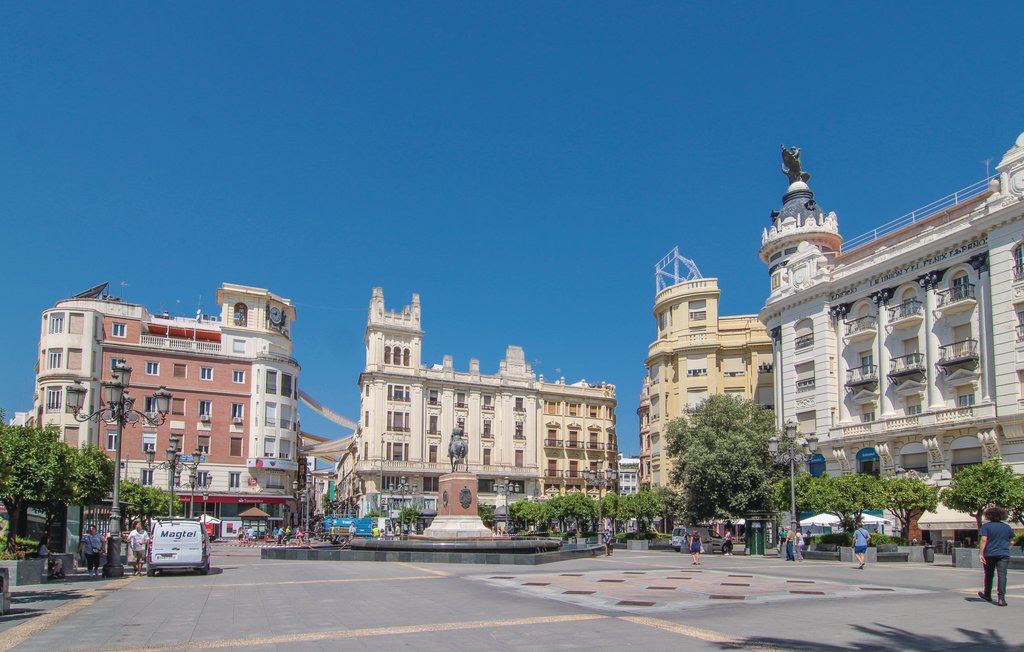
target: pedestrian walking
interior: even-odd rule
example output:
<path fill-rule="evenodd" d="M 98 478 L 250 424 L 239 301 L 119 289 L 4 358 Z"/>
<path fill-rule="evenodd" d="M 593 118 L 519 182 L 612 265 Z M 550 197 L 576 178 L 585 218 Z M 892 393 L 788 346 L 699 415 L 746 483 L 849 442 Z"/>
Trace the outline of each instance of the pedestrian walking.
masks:
<path fill-rule="evenodd" d="M 82 550 L 86 560 L 87 572 L 89 577 L 94 577 L 98 575 L 99 563 L 100 557 L 103 547 L 103 538 L 97 533 L 95 525 L 90 525 L 86 533 L 82 538 Z"/>
<path fill-rule="evenodd" d="M 992 589 L 993 577 L 997 576 L 997 600 L 993 603 L 999 606 L 1007 606 L 1005 598 L 1008 563 L 1010 554 L 1010 543 L 1014 535 L 1013 529 L 1004 522 L 1008 511 L 998 506 L 992 504 L 983 512 L 987 522 L 983 524 L 979 531 L 979 557 L 984 569 L 984 591 L 977 594 L 986 601 L 992 602 Z"/>
<path fill-rule="evenodd" d="M 733 542 L 733 532 L 730 530 L 728 530 L 725 535 L 724 540 L 722 547 L 723 555 L 726 556 L 732 556 L 734 543 Z"/>
<path fill-rule="evenodd" d="M 612 534 L 610 528 L 606 527 L 603 534 L 603 542 L 606 556 L 611 556 L 612 552 Z"/>
<path fill-rule="evenodd" d="M 785 533 L 785 543 L 786 557 L 787 561 L 797 561 L 794 553 L 795 541 L 795 528 L 791 526 Z"/>
<path fill-rule="evenodd" d="M 142 575 L 142 569 L 145 562 L 146 552 L 146 548 L 150 541 L 149 533 L 144 530 L 140 521 L 136 521 L 133 529 L 126 538 L 128 545 L 128 561 L 133 565 L 134 571 L 134 575 Z"/>
<path fill-rule="evenodd" d="M 805 541 L 804 535 L 802 531 L 797 528 L 795 529 L 794 554 L 795 560 L 801 562 L 804 560 L 802 553 L 802 549 L 804 545 Z"/>
<path fill-rule="evenodd" d="M 856 522 L 857 528 L 854 532 L 854 552 L 859 564 L 858 569 L 864 569 L 865 565 L 865 556 L 871 537 L 870 532 L 863 527 L 861 520 Z"/>
<path fill-rule="evenodd" d="M 779 554 L 780 558 L 784 553 L 785 551 L 785 544 L 787 533 L 785 526 L 780 526 L 778 532 L 778 538 Z"/>
<path fill-rule="evenodd" d="M 700 557 L 702 544 L 700 532 L 696 529 L 692 532 L 689 549 L 691 554 L 692 561 L 692 565 L 700 565 Z"/>

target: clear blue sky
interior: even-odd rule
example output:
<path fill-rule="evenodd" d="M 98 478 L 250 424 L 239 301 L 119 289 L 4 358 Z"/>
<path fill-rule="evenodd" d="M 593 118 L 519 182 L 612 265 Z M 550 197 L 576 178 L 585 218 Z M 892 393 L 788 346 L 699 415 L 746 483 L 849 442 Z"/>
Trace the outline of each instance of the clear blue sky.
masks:
<path fill-rule="evenodd" d="M 478 356 L 485 372 L 494 372 L 507 344 L 520 344 L 541 374 L 617 384 L 621 448 L 638 451 L 636 409 L 647 345 L 653 337 L 654 263 L 676 244 L 722 286 L 725 313 L 757 312 L 766 296 L 767 274 L 757 255 L 761 230 L 785 189 L 778 144 L 799 145 L 820 204 L 838 213 L 843 233 L 850 237 L 985 177 L 985 159 L 998 159 L 1024 128 L 1020 2 L 983 7 L 970 3 L 687 3 L 300 3 L 7 3 L 0 7 L 0 211 L 6 231 L 0 269 L 9 300 L 0 328 L 0 405 L 10 412 L 30 407 L 40 310 L 98 282 L 127 283 L 124 299 L 191 315 L 200 296 L 208 308 L 221 281 L 266 287 L 297 302 L 296 345 L 304 388 L 345 414 L 357 416 L 366 309 L 372 286 L 383 286 L 391 308 L 422 294 L 427 363 L 452 353 L 459 369 Z M 303 427 L 333 436 L 343 432 L 304 411 Z"/>

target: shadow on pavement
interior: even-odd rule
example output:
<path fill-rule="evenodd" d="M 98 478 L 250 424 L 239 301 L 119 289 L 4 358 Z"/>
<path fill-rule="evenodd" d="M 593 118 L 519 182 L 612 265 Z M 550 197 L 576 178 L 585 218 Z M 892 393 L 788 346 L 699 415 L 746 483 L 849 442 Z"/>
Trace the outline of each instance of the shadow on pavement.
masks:
<path fill-rule="evenodd" d="M 945 636 L 914 632 L 886 625 L 876 624 L 869 626 L 852 625 L 852 629 L 858 632 L 876 638 L 872 640 L 856 642 L 845 645 L 835 645 L 814 641 L 791 638 L 764 638 L 760 637 L 749 639 L 742 644 L 723 644 L 721 649 L 742 649 L 760 646 L 772 646 L 828 652 L 874 652 L 878 650 L 896 650 L 912 652 L 932 652 L 936 650 L 956 649 L 961 650 L 995 650 L 1024 651 L 1024 644 L 1013 644 L 994 629 L 976 630 L 957 628 L 956 630 L 964 640 L 950 638 Z"/>

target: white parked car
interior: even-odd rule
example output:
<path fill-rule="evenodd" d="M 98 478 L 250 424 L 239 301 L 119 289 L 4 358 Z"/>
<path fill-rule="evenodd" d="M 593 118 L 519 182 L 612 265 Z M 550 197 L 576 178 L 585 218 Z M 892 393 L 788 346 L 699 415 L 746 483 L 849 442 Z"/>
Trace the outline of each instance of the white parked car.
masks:
<path fill-rule="evenodd" d="M 153 521 L 152 541 L 147 558 L 147 575 L 152 576 L 157 572 L 165 570 L 192 570 L 204 575 L 208 574 L 210 567 L 210 546 L 206 528 L 198 519 L 165 518 Z"/>

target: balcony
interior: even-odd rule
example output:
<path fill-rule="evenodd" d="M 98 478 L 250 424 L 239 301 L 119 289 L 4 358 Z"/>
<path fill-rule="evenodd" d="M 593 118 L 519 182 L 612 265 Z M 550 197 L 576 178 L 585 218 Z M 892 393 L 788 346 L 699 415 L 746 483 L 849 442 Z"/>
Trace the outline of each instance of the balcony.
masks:
<path fill-rule="evenodd" d="M 771 363 L 760 363 L 758 366 L 758 374 L 772 374 L 774 365 Z"/>
<path fill-rule="evenodd" d="M 513 408 L 513 412 L 516 413 L 520 413 L 525 414 L 526 411 L 524 406 L 517 406 Z"/>
<path fill-rule="evenodd" d="M 796 383 L 796 393 L 803 393 L 813 391 L 815 388 L 815 378 L 808 378 L 810 379 L 798 380 Z"/>
<path fill-rule="evenodd" d="M 209 342 L 189 339 L 169 338 L 147 335 L 140 335 L 140 343 L 146 346 L 178 351 L 192 351 L 202 353 L 213 353 L 218 354 L 222 352 L 222 345 L 217 342 Z"/>
<path fill-rule="evenodd" d="M 412 402 L 410 398 L 406 396 L 389 396 L 387 400 L 394 402 L 398 402 L 407 403 Z"/>
<path fill-rule="evenodd" d="M 1024 342 L 1024 324 L 1019 324 L 1021 325 L 1016 326 L 1016 338 L 1017 342 Z"/>
<path fill-rule="evenodd" d="M 402 433 L 406 433 L 410 432 L 410 427 L 406 426 L 389 426 L 387 429 L 388 432 Z"/>
<path fill-rule="evenodd" d="M 1014 266 L 1014 280 L 1017 281 L 1024 279 L 1024 263 L 1018 262 Z"/>
<path fill-rule="evenodd" d="M 877 331 L 877 318 L 874 314 L 847 321 L 845 323 L 844 339 L 848 342 L 867 340 L 873 338 Z"/>
<path fill-rule="evenodd" d="M 431 406 L 440 406 L 440 401 L 436 398 L 429 398 L 428 401 L 428 405 Z"/>
<path fill-rule="evenodd" d="M 469 404 L 463 401 L 464 402 L 456 402 L 454 405 L 455 408 L 462 409 L 467 409 Z"/>
<path fill-rule="evenodd" d="M 941 346 L 938 365 L 942 367 L 948 372 L 948 369 L 960 365 L 977 365 L 980 359 L 977 339 L 968 339 Z"/>
<path fill-rule="evenodd" d="M 814 341 L 814 335 L 811 333 L 797 336 L 794 341 L 794 350 L 799 351 L 813 347 Z"/>
<path fill-rule="evenodd" d="M 887 376 L 894 382 L 898 382 L 906 378 L 913 376 L 923 376 L 926 372 L 926 365 L 924 353 L 913 353 L 891 359 L 890 364 L 890 370 Z"/>
<path fill-rule="evenodd" d="M 494 411 L 494 404 L 492 403 L 484 403 L 480 408 L 484 411 Z"/>
<path fill-rule="evenodd" d="M 544 439 L 544 447 L 561 447 L 563 443 L 561 439 Z"/>
<path fill-rule="evenodd" d="M 919 300 L 915 299 L 911 299 L 888 309 L 888 316 L 889 326 L 894 329 L 899 328 L 912 327 L 918 325 L 923 319 L 923 303 Z"/>
<path fill-rule="evenodd" d="M 860 367 L 848 370 L 847 375 L 846 388 L 853 390 L 858 390 L 878 383 L 878 370 L 876 365 L 865 365 Z"/>
<path fill-rule="evenodd" d="M 565 444 L 567 448 L 579 449 L 583 448 L 583 442 L 576 440 L 568 440 Z"/>
<path fill-rule="evenodd" d="M 956 285 L 945 290 L 938 292 L 938 301 L 937 310 L 944 315 L 957 313 L 971 310 L 977 303 L 974 284 L 966 284 Z"/>

